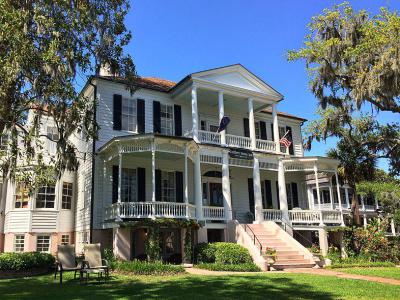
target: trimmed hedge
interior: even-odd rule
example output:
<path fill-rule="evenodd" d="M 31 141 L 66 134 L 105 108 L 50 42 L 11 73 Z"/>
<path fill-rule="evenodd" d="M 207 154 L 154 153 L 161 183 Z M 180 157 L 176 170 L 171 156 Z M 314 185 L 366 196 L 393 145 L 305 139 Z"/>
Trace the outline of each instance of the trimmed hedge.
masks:
<path fill-rule="evenodd" d="M 257 272 L 261 271 L 259 267 L 252 263 L 234 264 L 230 264 L 210 263 L 202 263 L 195 266 L 199 268 L 214 271 L 224 271 L 243 272 Z"/>
<path fill-rule="evenodd" d="M 181 265 L 176 265 L 166 264 L 161 261 L 150 262 L 135 260 L 131 261 L 115 261 L 111 263 L 111 269 L 118 272 L 126 273 L 130 273 L 138 275 L 171 275 L 185 273 L 185 268 Z"/>
<path fill-rule="evenodd" d="M 331 265 L 326 267 L 332 269 L 340 268 L 344 268 L 361 267 L 366 267 L 364 268 L 373 267 L 393 267 L 397 266 L 393 263 L 391 262 L 370 262 L 366 261 L 362 262 L 347 262 L 343 261 L 345 262 L 337 262 Z"/>
<path fill-rule="evenodd" d="M 22 253 L 6 253 L 0 254 L 0 271 L 28 271 L 34 269 L 49 269 L 54 266 L 55 261 L 54 257 L 50 254 L 46 253 L 32 252 L 26 252 Z"/>
<path fill-rule="evenodd" d="M 197 245 L 195 253 L 196 257 L 196 261 L 199 263 L 205 263 L 228 264 L 250 264 L 253 262 L 248 250 L 240 245 L 233 243 L 217 242 L 219 243 L 202 243 Z"/>

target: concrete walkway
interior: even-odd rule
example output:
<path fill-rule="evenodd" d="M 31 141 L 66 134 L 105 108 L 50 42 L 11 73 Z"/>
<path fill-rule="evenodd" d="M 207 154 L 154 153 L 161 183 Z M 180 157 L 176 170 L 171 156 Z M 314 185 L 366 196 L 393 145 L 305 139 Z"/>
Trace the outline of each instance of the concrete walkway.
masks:
<path fill-rule="evenodd" d="M 323 269 L 317 269 L 311 268 L 303 269 L 299 268 L 295 269 L 288 269 L 284 271 L 260 272 L 240 272 L 218 271 L 213 271 L 195 268 L 186 268 L 187 273 L 194 275 L 216 276 L 237 275 L 251 275 L 264 274 L 262 275 L 285 273 L 296 273 L 316 275 L 325 276 L 334 276 L 340 278 L 351 279 L 362 280 L 381 283 L 395 285 L 400 285 L 400 280 L 393 279 L 373 276 L 368 276 L 352 274 L 345 273 L 333 270 Z"/>

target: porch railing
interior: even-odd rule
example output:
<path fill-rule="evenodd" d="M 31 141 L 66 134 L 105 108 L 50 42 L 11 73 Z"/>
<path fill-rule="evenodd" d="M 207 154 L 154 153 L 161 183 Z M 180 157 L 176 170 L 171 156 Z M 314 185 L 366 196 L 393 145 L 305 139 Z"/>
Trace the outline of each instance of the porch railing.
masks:
<path fill-rule="evenodd" d="M 247 137 L 239 136 L 234 135 L 226 134 L 226 142 L 228 146 L 233 147 L 249 149 L 251 149 L 251 138 Z"/>
<path fill-rule="evenodd" d="M 340 225 L 342 221 L 340 211 L 332 210 L 328 211 L 312 210 L 289 210 L 288 213 L 289 221 L 292 223 L 305 225 L 304 224 L 316 225 L 325 224 Z M 264 209 L 263 212 L 264 220 L 278 222 L 282 221 L 283 211 L 279 210 L 271 209 Z"/>
<path fill-rule="evenodd" d="M 121 203 L 115 203 L 105 208 L 105 219 L 108 220 L 114 219 L 118 217 L 123 218 L 145 218 L 156 217 L 179 218 L 196 218 L 195 206 L 191 204 L 181 203 L 159 202 L 123 202 Z"/>
<path fill-rule="evenodd" d="M 225 220 L 225 208 L 223 207 L 205 206 L 203 206 L 203 216 L 205 219 L 212 220 Z"/>
<path fill-rule="evenodd" d="M 198 133 L 200 142 L 205 143 L 216 144 L 220 144 L 221 142 L 220 138 L 220 134 L 215 132 L 206 131 L 202 130 L 199 130 Z"/>
<path fill-rule="evenodd" d="M 256 148 L 260 150 L 271 152 L 275 152 L 276 150 L 276 143 L 273 141 L 257 139 L 256 142 Z"/>

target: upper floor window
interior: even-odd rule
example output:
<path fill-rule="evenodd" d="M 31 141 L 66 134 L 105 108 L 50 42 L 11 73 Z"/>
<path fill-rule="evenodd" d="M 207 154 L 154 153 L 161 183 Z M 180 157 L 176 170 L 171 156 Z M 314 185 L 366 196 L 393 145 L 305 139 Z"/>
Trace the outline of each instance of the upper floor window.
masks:
<path fill-rule="evenodd" d="M 57 127 L 53 126 L 48 126 L 47 129 L 47 137 L 52 141 L 53 141 L 57 142 L 59 139 L 59 135 Z"/>
<path fill-rule="evenodd" d="M 124 202 L 133 202 L 137 201 L 137 197 L 136 188 L 137 185 L 136 180 L 136 169 L 130 169 L 124 168 L 122 169 L 121 184 L 121 201 Z"/>
<path fill-rule="evenodd" d="M 171 105 L 161 104 L 160 107 L 160 112 L 161 130 L 161 134 L 166 135 L 173 135 L 173 122 L 174 124 L 173 115 L 173 106 Z"/>
<path fill-rule="evenodd" d="M 73 184 L 68 182 L 63 182 L 62 199 L 62 209 L 71 209 L 72 205 L 73 193 Z"/>
<path fill-rule="evenodd" d="M 286 133 L 286 127 L 281 127 L 280 125 L 279 130 L 279 138 L 281 139 Z M 280 145 L 280 151 L 285 153 L 287 148 L 283 145 Z"/>
<path fill-rule="evenodd" d="M 256 139 L 261 139 L 261 135 L 260 124 L 257 120 L 257 122 L 255 122 L 255 131 Z"/>
<path fill-rule="evenodd" d="M 22 234 L 20 235 L 15 235 L 14 240 L 14 252 L 23 252 L 24 250 L 24 235 Z"/>
<path fill-rule="evenodd" d="M 122 101 L 121 123 L 121 129 L 123 130 L 132 131 L 136 131 L 137 129 L 136 107 L 136 101 L 135 99 L 131 99 L 123 98 Z"/>
<path fill-rule="evenodd" d="M 39 252 L 49 252 L 50 250 L 50 236 L 48 235 L 39 235 L 38 237 L 37 235 L 37 240 L 36 251 Z"/>
<path fill-rule="evenodd" d="M 36 200 L 36 208 L 54 208 L 55 198 L 55 186 L 53 185 L 47 185 L 39 188 L 37 193 Z"/>
<path fill-rule="evenodd" d="M 161 201 L 164 202 L 175 202 L 175 174 L 174 172 L 162 171 L 161 174 Z"/>
<path fill-rule="evenodd" d="M 201 120 L 201 130 L 213 132 L 217 132 L 219 126 L 216 122 L 212 122 L 204 120 Z"/>
<path fill-rule="evenodd" d="M 28 208 L 29 204 L 29 190 L 22 184 L 18 184 L 16 188 L 15 196 L 14 197 L 15 201 L 14 204 L 14 208 Z"/>
<path fill-rule="evenodd" d="M 3 134 L 1 135 L 0 136 L 0 151 L 4 151 L 8 149 L 7 148 L 9 143 L 9 135 L 7 134 Z"/>

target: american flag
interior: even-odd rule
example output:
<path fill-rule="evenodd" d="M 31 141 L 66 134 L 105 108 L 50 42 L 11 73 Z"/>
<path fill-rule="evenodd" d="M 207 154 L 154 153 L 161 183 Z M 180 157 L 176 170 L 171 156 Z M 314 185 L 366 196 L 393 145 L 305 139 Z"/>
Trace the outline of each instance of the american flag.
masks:
<path fill-rule="evenodd" d="M 283 137 L 279 140 L 280 144 L 286 147 L 287 148 L 289 148 L 292 143 L 290 140 L 286 138 L 286 134 L 287 135 L 289 131 L 287 131 Z"/>

